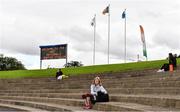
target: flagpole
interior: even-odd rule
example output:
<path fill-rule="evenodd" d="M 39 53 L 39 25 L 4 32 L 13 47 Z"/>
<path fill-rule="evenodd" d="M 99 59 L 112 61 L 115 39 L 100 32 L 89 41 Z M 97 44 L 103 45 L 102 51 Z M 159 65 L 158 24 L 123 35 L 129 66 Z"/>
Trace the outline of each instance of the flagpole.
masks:
<path fill-rule="evenodd" d="M 145 49 L 146 49 L 146 61 L 148 61 L 148 57 L 147 57 L 146 40 L 145 40 Z M 145 38 L 144 38 L 145 39 Z"/>
<path fill-rule="evenodd" d="M 109 7 L 108 20 L 108 65 L 109 63 L 109 58 L 110 46 L 110 3 L 109 6 L 107 7 Z"/>
<path fill-rule="evenodd" d="M 125 15 L 124 28 L 124 46 L 125 44 L 124 49 L 124 61 L 126 64 L 126 15 Z M 125 12 L 126 14 L 126 10 L 125 8 Z"/>
<path fill-rule="evenodd" d="M 93 65 L 95 65 L 95 44 L 96 32 L 96 13 L 94 16 L 94 43 L 93 56 Z"/>
<path fill-rule="evenodd" d="M 145 43 L 146 55 L 146 61 L 148 61 L 147 54 L 146 43 Z"/>

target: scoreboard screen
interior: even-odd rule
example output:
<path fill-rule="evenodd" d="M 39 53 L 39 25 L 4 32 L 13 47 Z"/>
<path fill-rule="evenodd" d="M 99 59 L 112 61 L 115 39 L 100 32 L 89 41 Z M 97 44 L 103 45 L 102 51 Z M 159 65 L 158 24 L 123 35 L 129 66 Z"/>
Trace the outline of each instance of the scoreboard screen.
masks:
<path fill-rule="evenodd" d="M 41 52 L 41 60 L 54 59 L 63 59 L 67 58 L 67 44 L 63 44 L 59 45 L 52 45 L 44 46 L 40 46 Z"/>

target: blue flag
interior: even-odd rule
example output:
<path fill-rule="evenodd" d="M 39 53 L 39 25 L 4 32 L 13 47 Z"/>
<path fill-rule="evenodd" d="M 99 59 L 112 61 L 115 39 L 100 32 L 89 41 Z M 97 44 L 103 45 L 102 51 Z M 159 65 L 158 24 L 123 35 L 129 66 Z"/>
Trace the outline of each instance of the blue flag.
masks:
<path fill-rule="evenodd" d="M 122 14 L 122 19 L 126 18 L 126 12 L 125 11 L 127 10 L 124 10 Z"/>

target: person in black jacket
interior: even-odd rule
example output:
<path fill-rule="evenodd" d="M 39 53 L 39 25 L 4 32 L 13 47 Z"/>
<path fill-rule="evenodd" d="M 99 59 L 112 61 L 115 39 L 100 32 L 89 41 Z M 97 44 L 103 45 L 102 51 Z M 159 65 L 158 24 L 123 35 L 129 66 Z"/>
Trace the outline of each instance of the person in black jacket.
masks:
<path fill-rule="evenodd" d="M 62 78 L 63 73 L 60 68 L 56 73 L 56 78 L 57 80 L 61 80 Z"/>
<path fill-rule="evenodd" d="M 61 80 L 65 78 L 68 78 L 68 76 L 64 75 L 61 69 L 59 69 L 56 73 L 56 78 L 57 80 Z"/>
<path fill-rule="evenodd" d="M 178 54 L 174 54 L 172 62 L 173 62 L 173 66 L 175 70 L 177 66 L 177 59 L 176 61 L 177 55 Z"/>
<path fill-rule="evenodd" d="M 168 57 L 169 61 L 169 65 L 172 64 L 173 64 L 174 60 L 173 62 L 174 58 L 174 57 L 172 53 L 169 53 L 169 59 Z"/>

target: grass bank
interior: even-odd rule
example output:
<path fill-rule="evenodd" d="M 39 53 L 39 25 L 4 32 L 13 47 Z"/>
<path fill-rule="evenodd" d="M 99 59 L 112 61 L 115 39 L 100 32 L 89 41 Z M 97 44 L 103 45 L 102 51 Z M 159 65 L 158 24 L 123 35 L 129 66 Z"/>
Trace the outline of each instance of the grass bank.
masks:
<path fill-rule="evenodd" d="M 138 62 L 133 63 L 119 64 L 114 64 L 104 65 L 88 66 L 73 68 L 63 68 L 62 71 L 67 75 L 71 75 L 88 74 L 102 73 L 111 72 L 119 72 L 132 71 L 148 69 L 160 68 L 163 65 L 161 64 L 167 63 L 167 60 L 159 60 L 157 61 Z M 0 78 L 17 78 L 34 77 L 51 77 L 55 76 L 57 69 L 45 69 L 41 70 L 25 70 L 7 71 L 0 71 Z M 177 59 L 177 63 L 180 64 L 180 59 Z"/>

